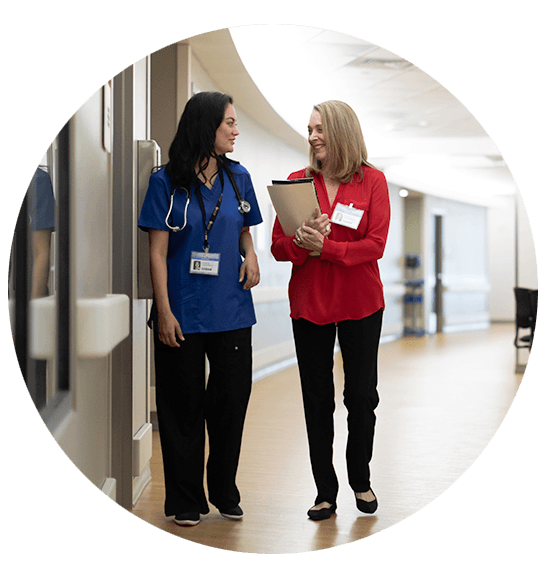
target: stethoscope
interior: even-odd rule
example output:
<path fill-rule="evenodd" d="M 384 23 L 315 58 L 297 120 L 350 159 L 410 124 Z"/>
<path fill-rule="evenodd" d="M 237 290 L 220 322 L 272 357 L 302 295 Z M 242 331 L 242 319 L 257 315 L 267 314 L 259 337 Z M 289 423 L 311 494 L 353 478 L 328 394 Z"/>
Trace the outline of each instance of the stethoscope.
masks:
<path fill-rule="evenodd" d="M 191 197 L 190 191 L 184 188 L 187 196 L 186 203 L 184 210 L 184 219 L 182 227 L 172 226 L 168 223 L 172 213 L 174 197 L 176 189 L 174 187 L 171 192 L 169 209 L 165 219 L 166 226 L 172 231 L 176 232 L 181 231 L 187 226 L 187 212 Z M 251 208 L 250 203 L 243 199 L 243 198 L 238 187 L 231 171 L 227 170 L 230 180 L 235 191 L 238 202 L 238 211 L 243 214 L 250 212 Z"/>
<path fill-rule="evenodd" d="M 186 203 L 184 211 L 184 219 L 182 227 L 174 226 L 170 226 L 169 219 L 172 213 L 174 197 L 175 193 L 175 189 L 172 189 L 171 192 L 169 209 L 167 215 L 165 219 L 165 224 L 171 231 L 176 232 L 183 230 L 187 224 L 187 212 L 190 201 L 190 196 L 191 196 L 190 192 L 186 189 L 183 190 L 186 192 L 187 198 Z"/>

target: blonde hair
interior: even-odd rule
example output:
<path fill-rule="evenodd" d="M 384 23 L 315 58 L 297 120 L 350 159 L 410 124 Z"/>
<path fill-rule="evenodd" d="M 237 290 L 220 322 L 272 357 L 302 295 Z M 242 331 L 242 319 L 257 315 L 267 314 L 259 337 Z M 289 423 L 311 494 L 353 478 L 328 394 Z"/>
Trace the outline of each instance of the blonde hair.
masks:
<path fill-rule="evenodd" d="M 336 100 L 331 100 L 314 106 L 313 110 L 320 113 L 323 132 L 325 137 L 326 155 L 325 167 L 329 170 L 332 177 L 344 183 L 350 182 L 355 173 L 359 173 L 359 180 L 363 179 L 362 165 L 373 167 L 367 160 L 367 150 L 359 121 L 353 109 L 346 103 Z M 306 171 L 308 175 L 321 172 L 322 164 L 316 159 L 311 146 L 308 154 L 310 163 Z"/>

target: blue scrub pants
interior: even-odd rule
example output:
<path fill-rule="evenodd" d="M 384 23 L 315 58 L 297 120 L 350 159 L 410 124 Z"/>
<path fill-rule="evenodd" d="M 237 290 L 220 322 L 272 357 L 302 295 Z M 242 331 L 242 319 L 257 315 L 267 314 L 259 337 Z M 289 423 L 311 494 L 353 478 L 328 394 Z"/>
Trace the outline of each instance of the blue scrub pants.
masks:
<path fill-rule="evenodd" d="M 344 403 L 348 412 L 348 437 L 346 451 L 348 480 L 353 492 L 367 492 L 370 488 L 370 473 L 369 464 L 372 457 L 376 417 L 375 410 L 379 402 L 377 387 L 377 361 L 383 310 L 381 309 L 372 315 L 359 320 L 348 320 L 320 326 L 304 319 L 293 320 L 293 329 L 300 376 L 311 464 L 317 491 L 316 504 L 323 502 L 335 503 L 338 491 L 338 482 L 333 463 L 335 394 L 333 374 L 335 337 L 337 332 L 343 361 L 344 373 Z"/>
<path fill-rule="evenodd" d="M 209 452 L 207 467 L 207 482 L 209 501 L 220 510 L 228 511 L 240 503 L 240 495 L 236 485 L 236 477 L 244 424 L 252 383 L 252 362 L 251 327 L 227 332 L 185 335 L 178 349 L 162 344 L 155 330 L 155 361 L 157 414 L 163 461 L 166 495 L 164 513 L 168 516 L 195 511 L 206 514 L 209 510 L 204 488 L 205 434 L 205 421 L 208 432 Z M 205 385 L 205 358 L 209 359 L 210 371 L 207 385 Z"/>

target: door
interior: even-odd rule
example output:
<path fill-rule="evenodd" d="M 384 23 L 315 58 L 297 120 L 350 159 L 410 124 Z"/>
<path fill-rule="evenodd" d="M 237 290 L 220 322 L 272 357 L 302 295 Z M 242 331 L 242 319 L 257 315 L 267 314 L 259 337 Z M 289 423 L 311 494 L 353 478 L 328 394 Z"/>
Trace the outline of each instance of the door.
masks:
<path fill-rule="evenodd" d="M 12 311 L 14 339 L 21 370 L 32 398 L 46 425 L 66 454 L 94 485 L 102 489 L 110 475 L 110 357 L 95 344 L 106 342 L 114 332 L 105 335 L 92 328 L 103 311 L 104 296 L 110 293 L 110 196 L 111 192 L 109 152 L 104 147 L 100 120 L 103 115 L 102 91 L 98 91 L 82 106 L 62 130 L 37 168 L 24 200 L 16 230 L 10 267 L 10 307 Z M 109 305 L 118 301 L 111 299 Z"/>

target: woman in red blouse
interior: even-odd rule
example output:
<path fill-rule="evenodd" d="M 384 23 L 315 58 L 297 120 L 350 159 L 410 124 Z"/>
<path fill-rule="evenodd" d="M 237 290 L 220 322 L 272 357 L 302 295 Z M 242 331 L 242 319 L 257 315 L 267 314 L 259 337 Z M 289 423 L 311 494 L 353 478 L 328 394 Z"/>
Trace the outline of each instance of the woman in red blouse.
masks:
<path fill-rule="evenodd" d="M 293 267 L 289 287 L 290 308 L 302 389 L 311 463 L 317 490 L 317 499 L 307 515 L 314 520 L 328 519 L 335 511 L 338 483 L 332 460 L 334 431 L 333 418 L 335 407 L 333 373 L 333 352 L 337 331 L 345 374 L 344 403 L 348 411 L 348 436 L 346 455 L 349 484 L 354 492 L 358 509 L 366 513 L 375 513 L 378 503 L 371 486 L 369 464 L 372 456 L 375 422 L 375 410 L 379 401 L 377 390 L 377 358 L 384 305 L 383 290 L 377 262 L 383 255 L 390 221 L 390 207 L 388 189 L 384 175 L 368 163 L 365 144 L 357 116 L 347 104 L 337 101 L 329 101 L 315 106 L 309 122 L 310 165 L 307 169 L 292 173 L 288 179 L 313 177 L 322 214 L 317 211 L 290 237 L 285 236 L 277 219 L 274 226 L 271 252 L 278 261 L 292 261 Z"/>

